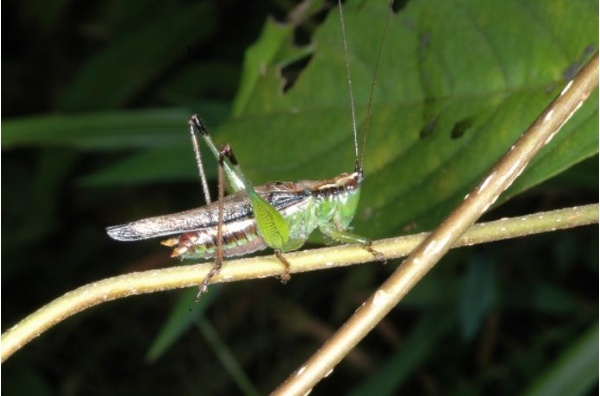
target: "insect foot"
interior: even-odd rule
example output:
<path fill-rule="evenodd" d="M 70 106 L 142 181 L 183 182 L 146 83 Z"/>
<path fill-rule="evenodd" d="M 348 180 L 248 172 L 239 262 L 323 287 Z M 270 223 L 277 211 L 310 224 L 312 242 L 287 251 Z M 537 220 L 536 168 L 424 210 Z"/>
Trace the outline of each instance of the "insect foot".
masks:
<path fill-rule="evenodd" d="M 288 260 L 284 257 L 283 256 L 279 250 L 275 250 L 275 254 L 278 259 L 285 267 L 284 272 L 280 277 L 282 284 L 286 284 L 291 278 L 290 271 L 290 264 Z"/>
<path fill-rule="evenodd" d="M 382 262 L 383 265 L 387 264 L 387 260 L 384 255 L 380 252 L 372 248 L 372 241 L 368 241 L 364 246 L 364 247 L 367 251 L 373 255 L 376 260 Z"/>

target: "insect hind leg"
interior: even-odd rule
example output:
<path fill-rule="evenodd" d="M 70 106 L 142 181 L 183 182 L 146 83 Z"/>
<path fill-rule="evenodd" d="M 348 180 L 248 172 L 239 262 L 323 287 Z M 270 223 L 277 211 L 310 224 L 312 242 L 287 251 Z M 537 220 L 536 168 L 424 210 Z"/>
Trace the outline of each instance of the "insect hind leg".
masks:
<path fill-rule="evenodd" d="M 219 150 L 212 140 L 208 131 L 208 130 L 201 119 L 198 115 L 192 115 L 189 120 L 190 129 L 196 157 L 198 161 L 200 151 L 196 148 L 198 145 L 197 140 L 197 136 L 200 136 L 204 141 L 217 160 L 219 160 L 224 170 L 225 176 L 234 192 L 242 191 L 245 187 L 245 179 L 234 157 L 230 159 L 229 156 L 223 153 L 223 149 Z M 229 161 L 221 161 L 220 158 L 223 155 L 229 159 Z"/>
<path fill-rule="evenodd" d="M 189 121 L 193 133 L 201 136 L 215 156 L 217 156 L 219 163 L 219 195 L 218 252 L 215 262 L 215 270 L 210 272 L 208 279 L 203 282 L 199 295 L 205 290 L 211 277 L 215 276 L 219 272 L 222 261 L 222 239 L 224 184 L 224 178 L 227 178 L 234 191 L 245 190 L 251 203 L 257 226 L 257 233 L 264 241 L 266 245 L 274 249 L 276 255 L 286 269 L 281 278 L 284 283 L 290 278 L 289 261 L 282 256 L 281 251 L 285 251 L 289 240 L 289 228 L 284 218 L 277 210 L 258 194 L 250 182 L 243 174 L 231 146 L 225 145 L 218 149 L 210 137 L 206 128 L 198 116 L 192 116 Z"/>
<path fill-rule="evenodd" d="M 218 215 L 217 238 L 217 248 L 215 261 L 213 266 L 202 283 L 199 287 L 199 291 L 196 297 L 196 302 L 199 302 L 201 295 L 206 292 L 209 284 L 213 277 L 219 273 L 222 267 L 224 254 L 223 251 L 223 225 L 224 203 L 224 166 L 226 149 L 224 148 L 219 152 L 218 159 L 219 166 L 218 167 Z"/>
<path fill-rule="evenodd" d="M 231 165 L 232 172 L 243 182 L 252 206 L 256 218 L 259 235 L 264 239 L 266 244 L 273 249 L 277 258 L 285 267 L 284 273 L 280 277 L 283 284 L 287 283 L 291 278 L 289 261 L 283 256 L 282 252 L 294 250 L 302 246 L 305 240 L 295 240 L 289 239 L 289 231 L 288 227 L 280 213 L 257 194 L 255 190 L 249 182 L 243 175 L 238 162 L 233 152 L 232 148 L 228 145 L 224 145 L 220 151 L 220 155 L 226 158 Z"/>
<path fill-rule="evenodd" d="M 274 249 L 274 253 L 277 258 L 284 266 L 285 267 L 284 272 L 280 277 L 281 283 L 285 284 L 291 279 L 290 270 L 290 264 L 288 260 L 284 257 L 282 253 L 279 249 Z"/>

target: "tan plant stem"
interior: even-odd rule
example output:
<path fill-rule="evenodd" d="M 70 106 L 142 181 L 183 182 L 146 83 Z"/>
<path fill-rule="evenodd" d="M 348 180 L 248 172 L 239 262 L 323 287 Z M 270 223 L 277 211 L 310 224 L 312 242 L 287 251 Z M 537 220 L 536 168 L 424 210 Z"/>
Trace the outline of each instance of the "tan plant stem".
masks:
<path fill-rule="evenodd" d="M 330 373 L 338 362 L 383 319 L 426 273 L 442 258 L 455 242 L 496 200 L 501 193 L 509 187 L 539 150 L 548 143 L 584 102 L 592 91 L 598 84 L 598 52 L 593 57 L 509 150 L 472 192 L 463 201 L 409 256 L 405 261 L 319 350 L 286 380 L 273 394 L 280 395 L 303 395 L 308 393 L 319 381 Z"/>
<path fill-rule="evenodd" d="M 108 301 L 135 295 L 187 287 L 196 287 L 205 278 L 212 267 L 212 262 L 195 265 L 185 265 L 157 270 L 127 274 L 103 280 L 83 286 L 58 298 L 35 312 L 4 333 L 1 342 L 1 360 L 4 361 L 33 339 L 60 322 L 81 311 Z M 591 224 L 597 222 L 599 213 L 598 204 L 563 209 L 520 217 L 504 219 L 475 225 L 456 242 L 456 247 L 482 243 Z M 285 254 L 292 264 L 291 271 L 295 273 L 345 266 L 373 261 L 373 256 L 362 247 L 354 245 L 345 245 L 302 251 Z M 224 265 L 220 273 L 213 278 L 212 283 L 226 282 L 279 276 L 284 270 L 280 262 L 273 256 L 233 260 Z M 393 238 L 374 242 L 373 247 L 383 254 L 388 260 L 405 256 L 427 237 L 427 232 L 415 235 Z"/>

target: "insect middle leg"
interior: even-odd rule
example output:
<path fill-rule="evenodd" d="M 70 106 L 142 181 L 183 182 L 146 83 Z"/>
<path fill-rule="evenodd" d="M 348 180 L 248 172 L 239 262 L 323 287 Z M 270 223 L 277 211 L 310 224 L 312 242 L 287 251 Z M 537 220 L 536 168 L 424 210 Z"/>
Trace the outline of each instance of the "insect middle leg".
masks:
<path fill-rule="evenodd" d="M 332 225 L 327 226 L 321 225 L 319 228 L 325 235 L 339 242 L 346 243 L 350 243 L 359 244 L 363 246 L 363 248 L 373 255 L 376 260 L 380 261 L 384 264 L 386 264 L 387 260 L 383 254 L 377 250 L 373 249 L 371 240 L 361 236 L 352 233 L 345 230 L 341 230 Z"/>

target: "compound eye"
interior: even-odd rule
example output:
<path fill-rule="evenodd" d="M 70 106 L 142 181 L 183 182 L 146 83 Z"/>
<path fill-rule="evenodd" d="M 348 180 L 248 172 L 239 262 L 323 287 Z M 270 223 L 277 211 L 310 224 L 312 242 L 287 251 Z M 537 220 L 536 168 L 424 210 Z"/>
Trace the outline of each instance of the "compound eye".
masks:
<path fill-rule="evenodd" d="M 346 182 L 345 189 L 347 191 L 354 191 L 358 188 L 359 184 L 357 179 L 354 176 L 352 179 L 351 178 L 347 184 Z"/>

